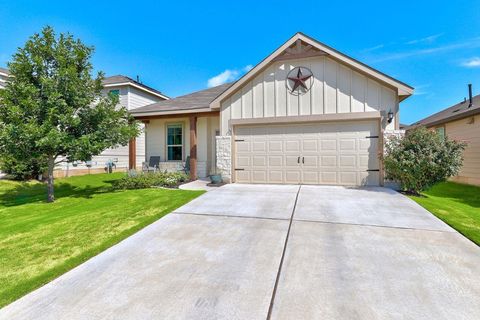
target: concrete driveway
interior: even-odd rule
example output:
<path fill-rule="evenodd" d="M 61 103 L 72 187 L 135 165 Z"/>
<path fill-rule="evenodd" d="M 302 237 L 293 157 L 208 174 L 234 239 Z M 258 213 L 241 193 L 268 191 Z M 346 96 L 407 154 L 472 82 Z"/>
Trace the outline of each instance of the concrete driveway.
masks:
<path fill-rule="evenodd" d="M 400 193 L 382 188 L 351 189 L 342 187 L 304 186 L 238 185 L 232 184 L 207 193 L 59 278 L 1 310 L 0 319 L 478 319 L 480 312 L 480 248 L 475 245 Z"/>

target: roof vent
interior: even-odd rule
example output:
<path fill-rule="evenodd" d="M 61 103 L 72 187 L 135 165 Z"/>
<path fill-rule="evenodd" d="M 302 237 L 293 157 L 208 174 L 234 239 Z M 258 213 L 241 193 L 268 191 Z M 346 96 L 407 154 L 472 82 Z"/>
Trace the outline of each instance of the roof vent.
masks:
<path fill-rule="evenodd" d="M 473 103 L 472 98 L 472 84 L 468 84 L 469 96 L 469 103 L 468 108 L 472 107 Z"/>

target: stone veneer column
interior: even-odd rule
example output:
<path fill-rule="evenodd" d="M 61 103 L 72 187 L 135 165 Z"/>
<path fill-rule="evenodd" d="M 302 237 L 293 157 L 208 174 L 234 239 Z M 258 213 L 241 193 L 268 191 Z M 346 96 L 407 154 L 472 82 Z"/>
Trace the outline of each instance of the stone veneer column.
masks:
<path fill-rule="evenodd" d="M 216 160 L 217 172 L 221 174 L 224 182 L 229 183 L 231 182 L 231 159 L 232 155 L 231 152 L 232 136 L 216 136 L 216 155 L 217 159 Z"/>

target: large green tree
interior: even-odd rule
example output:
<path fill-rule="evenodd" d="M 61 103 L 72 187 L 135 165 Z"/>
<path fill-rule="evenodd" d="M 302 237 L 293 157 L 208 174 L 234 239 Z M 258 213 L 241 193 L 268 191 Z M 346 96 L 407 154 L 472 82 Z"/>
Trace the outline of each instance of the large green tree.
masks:
<path fill-rule="evenodd" d="M 47 169 L 47 202 L 54 202 L 54 183 L 53 172 L 56 165 L 63 161 L 86 161 L 108 148 L 126 145 L 130 139 L 138 134 L 138 125 L 129 115 L 125 108 L 117 107 L 118 97 L 102 94 L 102 85 L 103 73 L 99 72 L 96 76 L 92 76 L 93 70 L 91 59 L 94 49 L 69 34 L 61 34 L 57 37 L 52 27 L 45 27 L 40 34 L 34 34 L 14 55 L 12 60 L 8 65 L 11 75 L 4 90 L 0 90 L 0 153 L 6 158 L 20 162 L 30 158 Z"/>

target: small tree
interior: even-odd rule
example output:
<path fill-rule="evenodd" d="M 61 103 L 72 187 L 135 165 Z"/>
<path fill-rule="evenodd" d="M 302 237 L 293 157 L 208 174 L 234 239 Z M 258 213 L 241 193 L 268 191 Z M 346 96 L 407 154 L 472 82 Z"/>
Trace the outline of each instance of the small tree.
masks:
<path fill-rule="evenodd" d="M 386 153 L 384 159 L 384 164 L 387 178 L 398 182 L 403 190 L 416 194 L 437 183 L 444 181 L 450 177 L 458 174 L 463 162 L 463 152 L 466 146 L 465 143 L 449 140 L 447 137 L 443 138 L 434 131 L 421 127 L 410 131 L 403 137 L 391 137 L 386 144 Z"/>
<path fill-rule="evenodd" d="M 130 139 L 138 134 L 138 124 L 130 118 L 126 108 L 116 108 L 118 98 L 113 95 L 101 95 L 103 74 L 99 72 L 95 78 L 91 75 L 93 67 L 90 61 L 94 49 L 87 46 L 69 34 L 61 34 L 57 38 L 53 29 L 46 26 L 40 34 L 33 35 L 26 43 L 23 48 L 19 48 L 12 61 L 8 65 L 11 75 L 4 90 L 0 90 L 0 152 L 6 160 L 21 163 L 28 159 L 37 164 L 38 168 L 47 168 L 48 202 L 54 202 L 54 182 L 53 173 L 55 165 L 63 161 L 86 161 L 108 148 L 126 145 Z"/>

